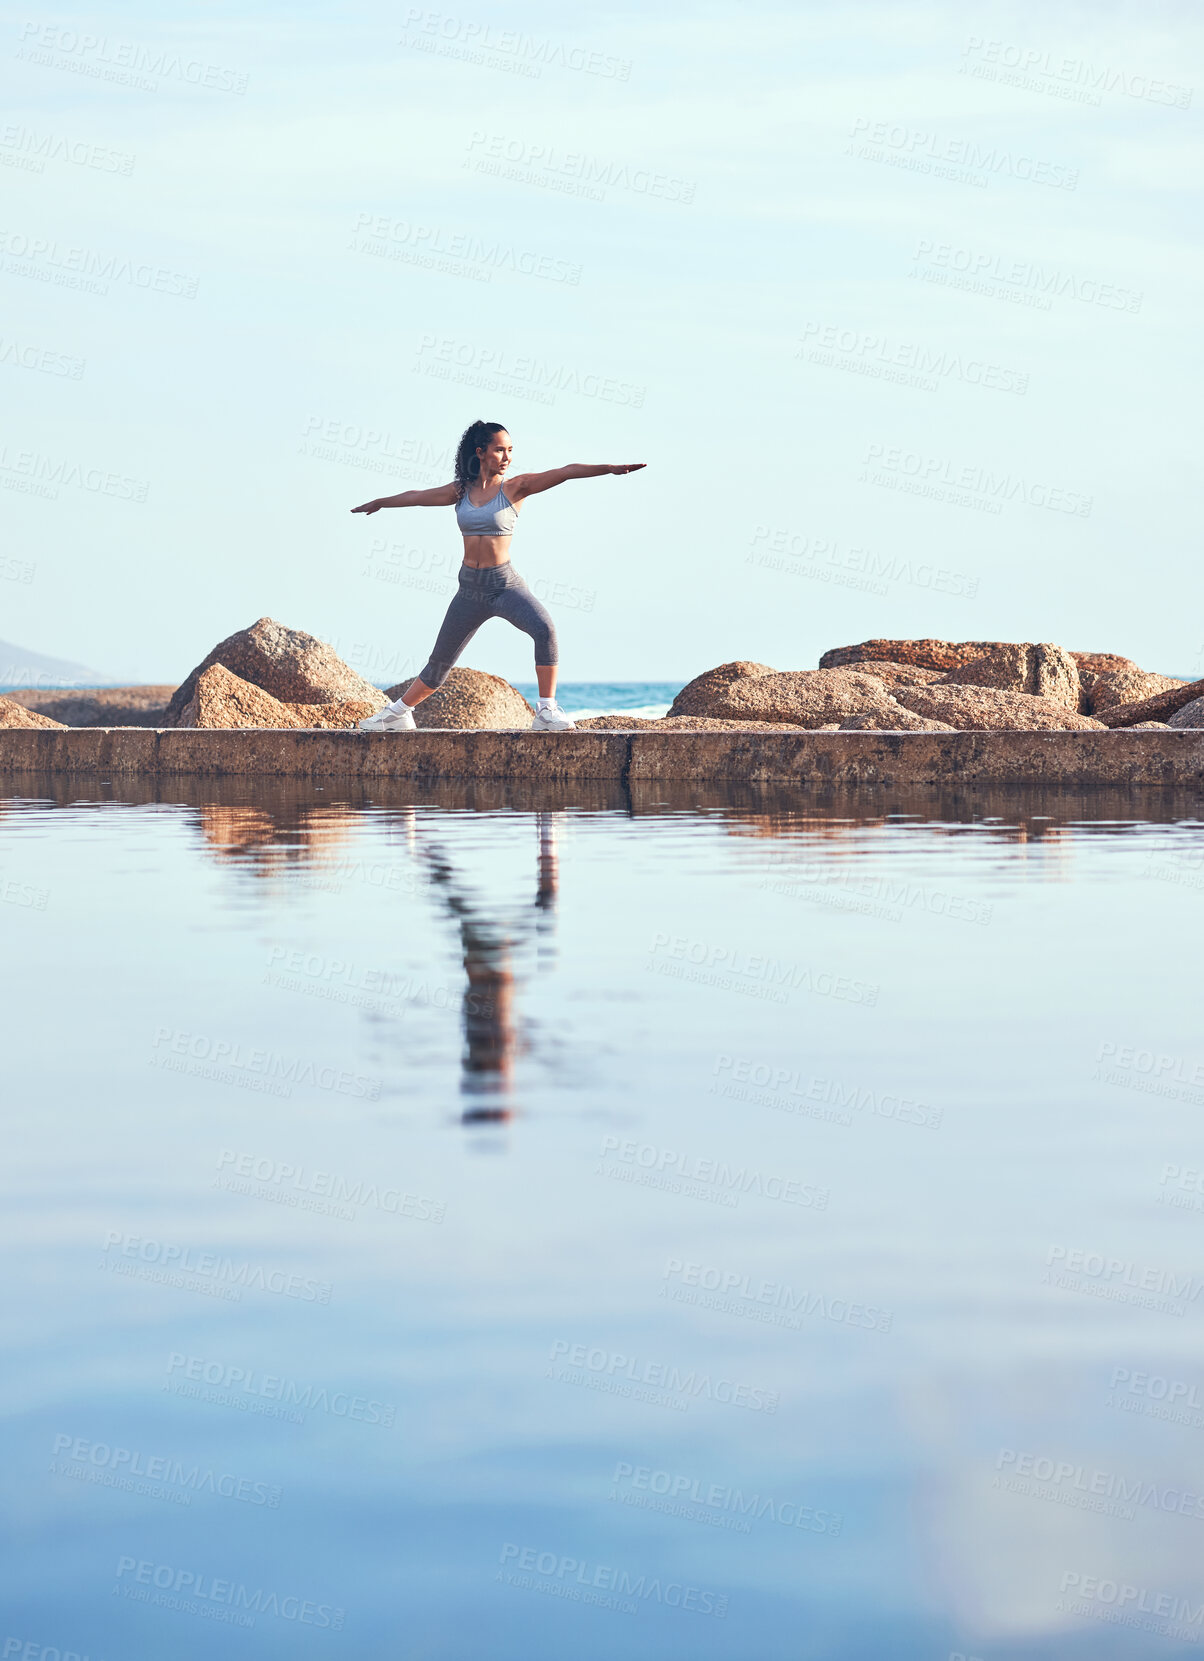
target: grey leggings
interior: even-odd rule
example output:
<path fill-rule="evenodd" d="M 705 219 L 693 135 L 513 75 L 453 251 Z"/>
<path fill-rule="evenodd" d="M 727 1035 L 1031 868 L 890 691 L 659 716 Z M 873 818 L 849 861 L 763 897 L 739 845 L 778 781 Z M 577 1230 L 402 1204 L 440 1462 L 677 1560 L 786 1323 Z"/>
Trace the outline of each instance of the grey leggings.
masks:
<path fill-rule="evenodd" d="M 509 562 L 500 566 L 475 569 L 465 565 L 460 568 L 458 592 L 451 601 L 427 665 L 419 673 L 418 678 L 428 687 L 439 688 L 478 629 L 491 617 L 501 617 L 533 638 L 536 666 L 557 665 L 558 659 L 556 633 L 551 617 Z"/>

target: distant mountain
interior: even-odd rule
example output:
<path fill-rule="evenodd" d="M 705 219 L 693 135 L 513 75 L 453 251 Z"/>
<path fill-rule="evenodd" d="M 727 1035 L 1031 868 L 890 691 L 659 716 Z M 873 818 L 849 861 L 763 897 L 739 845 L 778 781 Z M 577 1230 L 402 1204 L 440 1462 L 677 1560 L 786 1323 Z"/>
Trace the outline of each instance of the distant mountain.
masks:
<path fill-rule="evenodd" d="M 35 689 L 97 687 L 121 684 L 112 677 L 83 665 L 26 649 L 8 642 L 0 641 L 0 689 Z"/>

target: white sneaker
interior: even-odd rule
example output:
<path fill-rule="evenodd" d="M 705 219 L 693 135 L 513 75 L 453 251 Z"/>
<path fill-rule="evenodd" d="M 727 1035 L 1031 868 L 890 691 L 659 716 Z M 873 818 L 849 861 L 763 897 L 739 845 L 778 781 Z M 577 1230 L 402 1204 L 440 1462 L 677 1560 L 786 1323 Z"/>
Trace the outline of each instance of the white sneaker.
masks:
<path fill-rule="evenodd" d="M 368 732 L 416 730 L 416 725 L 412 710 L 405 707 L 400 711 L 387 706 L 376 713 L 358 722 L 359 730 Z"/>
<path fill-rule="evenodd" d="M 559 731 L 576 730 L 574 721 L 553 701 L 537 711 L 531 724 L 531 731 Z"/>

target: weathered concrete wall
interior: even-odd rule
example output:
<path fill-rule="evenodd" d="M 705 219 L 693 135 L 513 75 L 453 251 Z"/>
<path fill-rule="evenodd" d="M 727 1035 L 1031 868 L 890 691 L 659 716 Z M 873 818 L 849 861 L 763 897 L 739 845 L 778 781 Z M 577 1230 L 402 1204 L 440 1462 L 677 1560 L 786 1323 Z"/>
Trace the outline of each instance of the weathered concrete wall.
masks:
<path fill-rule="evenodd" d="M 659 783 L 702 782 L 736 785 L 785 785 L 830 788 L 974 785 L 1037 785 L 1198 787 L 1204 784 L 1204 731 L 1183 731 L 885 733 L 881 732 L 592 732 L 540 734 L 523 731 L 420 731 L 410 734 L 327 731 L 82 728 L 62 730 L 0 729 L 0 775 L 22 773 L 211 778 L 393 779 L 423 786 L 445 781 L 529 781 L 535 785 L 604 780 L 643 791 Z"/>

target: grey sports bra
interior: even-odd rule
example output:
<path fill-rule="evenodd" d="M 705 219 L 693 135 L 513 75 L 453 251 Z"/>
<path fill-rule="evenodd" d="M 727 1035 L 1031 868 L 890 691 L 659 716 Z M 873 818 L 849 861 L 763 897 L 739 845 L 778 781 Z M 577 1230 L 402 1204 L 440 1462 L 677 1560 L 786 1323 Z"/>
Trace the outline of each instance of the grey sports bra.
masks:
<path fill-rule="evenodd" d="M 494 537 L 508 537 L 512 535 L 518 518 L 518 511 L 507 497 L 504 488 L 500 487 L 491 501 L 479 506 L 472 504 L 466 490 L 456 505 L 456 519 L 463 535 L 480 535 Z"/>

